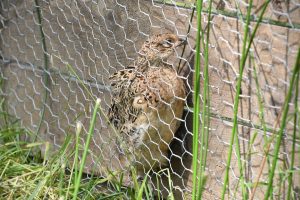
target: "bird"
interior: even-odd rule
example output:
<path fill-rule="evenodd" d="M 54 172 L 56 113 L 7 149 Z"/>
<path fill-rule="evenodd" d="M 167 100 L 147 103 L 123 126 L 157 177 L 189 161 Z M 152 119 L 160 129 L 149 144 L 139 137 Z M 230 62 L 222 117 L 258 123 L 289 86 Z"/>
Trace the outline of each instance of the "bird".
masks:
<path fill-rule="evenodd" d="M 138 53 L 138 57 L 134 60 L 133 64 L 127 66 L 126 68 L 115 73 L 109 77 L 110 85 L 112 93 L 112 101 L 108 114 L 109 122 L 118 130 L 119 139 L 117 140 L 119 152 L 119 158 L 121 163 L 128 167 L 134 166 L 138 176 L 142 177 L 151 169 L 155 169 L 166 165 L 168 160 L 167 156 L 170 142 L 173 138 L 176 131 L 179 127 L 184 108 L 186 95 L 185 85 L 183 79 L 178 76 L 176 71 L 171 64 L 165 61 L 174 53 L 176 48 L 186 43 L 186 39 L 171 33 L 156 34 L 145 41 Z"/>

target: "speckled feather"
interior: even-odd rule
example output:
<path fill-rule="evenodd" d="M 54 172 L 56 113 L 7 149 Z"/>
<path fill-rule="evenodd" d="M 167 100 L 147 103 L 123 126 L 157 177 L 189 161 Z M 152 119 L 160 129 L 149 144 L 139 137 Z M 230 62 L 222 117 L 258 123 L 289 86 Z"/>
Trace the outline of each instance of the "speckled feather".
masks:
<path fill-rule="evenodd" d="M 110 79 L 113 97 L 111 107 L 108 114 L 110 122 L 115 126 L 120 133 L 122 140 L 130 148 L 125 150 L 121 143 L 120 145 L 121 152 L 126 151 L 135 156 L 134 160 L 140 164 L 138 173 L 142 175 L 142 171 L 149 169 L 152 166 L 165 164 L 168 150 L 168 146 L 178 128 L 183 111 L 185 95 L 184 81 L 178 77 L 176 71 L 170 65 L 163 61 L 171 55 L 176 47 L 182 44 L 183 40 L 173 34 L 163 34 L 151 37 L 150 40 L 146 41 L 140 51 L 138 56 L 133 65 L 129 66 L 125 69 L 119 71 L 111 76 Z M 130 161 L 120 153 L 120 161 L 127 162 L 129 166 L 133 163 Z"/>

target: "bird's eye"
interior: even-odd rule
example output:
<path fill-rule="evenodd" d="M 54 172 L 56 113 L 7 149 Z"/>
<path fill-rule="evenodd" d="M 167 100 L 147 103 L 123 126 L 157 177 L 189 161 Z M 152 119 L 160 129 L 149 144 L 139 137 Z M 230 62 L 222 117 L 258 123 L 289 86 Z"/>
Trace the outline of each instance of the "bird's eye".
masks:
<path fill-rule="evenodd" d="M 173 40 L 171 39 L 167 39 L 166 42 L 171 43 L 173 43 Z"/>
<path fill-rule="evenodd" d="M 162 42 L 162 46 L 167 48 L 173 46 L 173 40 L 171 39 L 167 39 Z"/>

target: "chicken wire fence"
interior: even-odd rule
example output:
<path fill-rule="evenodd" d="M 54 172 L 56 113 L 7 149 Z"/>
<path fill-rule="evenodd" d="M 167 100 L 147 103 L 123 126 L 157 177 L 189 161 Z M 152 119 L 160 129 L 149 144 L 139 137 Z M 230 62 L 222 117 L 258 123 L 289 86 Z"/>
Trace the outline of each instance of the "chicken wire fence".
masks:
<path fill-rule="evenodd" d="M 162 155 L 167 159 L 172 185 L 169 185 L 167 172 L 152 172 L 161 178 L 152 184 L 165 197 L 171 190 L 177 199 L 189 199 L 192 188 L 192 149 L 193 81 L 196 27 L 194 1 L 138 1 L 120 0 L 116 1 L 98 0 L 31 0 L 25 1 L 5 0 L 0 2 L 0 64 L 2 109 L 8 112 L 9 116 L 1 117 L 1 124 L 16 120 L 33 133 L 25 138 L 31 140 L 49 141 L 53 152 L 61 147 L 67 135 L 75 135 L 76 121 L 81 121 L 84 129 L 80 141 L 84 145 L 95 97 L 100 99 L 105 114 L 109 110 L 112 97 L 108 77 L 134 62 L 141 45 L 154 34 L 165 33 L 172 33 L 188 38 L 184 49 L 179 47 L 168 61 L 177 72 L 177 76 L 185 82 L 186 93 L 184 113 L 180 120 L 181 125 L 172 138 L 167 155 Z M 266 189 L 269 163 L 261 168 L 265 155 L 266 145 L 276 132 L 278 121 L 288 88 L 300 41 L 300 1 L 273 1 L 269 4 L 253 43 L 243 76 L 238 117 L 238 136 L 242 161 L 245 167 L 243 172 L 250 192 L 255 181 L 260 181 L 254 199 L 261 199 Z M 203 194 L 204 199 L 220 199 L 222 191 L 233 118 L 233 105 L 236 88 L 245 23 L 243 19 L 248 5 L 247 1 L 237 1 L 214 0 L 210 31 L 209 44 L 209 79 L 210 115 L 208 152 L 205 177 L 207 177 Z M 85 172 L 105 176 L 105 170 L 126 170 L 119 161 L 116 153 L 114 136 L 107 126 L 105 116 L 99 112 L 88 158 L 86 163 Z M 287 194 L 287 181 L 284 172 L 288 169 L 292 154 L 294 121 L 290 120 L 287 125 L 280 151 L 278 167 L 276 171 L 273 192 L 274 198 L 285 199 Z M 241 199 L 241 192 L 236 148 L 235 147 L 229 173 L 230 178 L 227 196 L 231 199 Z M 296 140 L 296 160 L 294 166 L 295 171 L 292 188 L 294 195 L 299 198 L 299 133 Z M 250 31 L 255 27 L 263 2 L 254 1 L 252 10 Z M 205 0 L 202 16 L 202 30 L 207 30 L 207 10 L 208 4 Z M 201 71 L 200 98 L 202 98 L 203 79 L 202 66 Z M 294 103 L 290 103 L 290 114 L 295 111 Z M 270 146 L 272 152 L 275 141 Z M 262 110 L 264 118 L 259 117 Z"/>

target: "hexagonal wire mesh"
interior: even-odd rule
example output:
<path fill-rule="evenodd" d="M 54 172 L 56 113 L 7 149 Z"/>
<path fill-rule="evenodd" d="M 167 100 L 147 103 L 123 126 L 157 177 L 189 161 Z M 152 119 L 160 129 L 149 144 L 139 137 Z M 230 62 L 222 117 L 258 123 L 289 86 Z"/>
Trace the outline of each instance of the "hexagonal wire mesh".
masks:
<path fill-rule="evenodd" d="M 172 135 L 173 141 L 168 146 L 168 154 L 163 156 L 167 159 L 173 183 L 173 191 L 177 199 L 189 198 L 191 192 L 192 156 L 192 104 L 193 86 L 192 81 L 194 69 L 195 39 L 197 28 L 192 1 L 170 1 L 88 0 L 84 1 L 60 0 L 13 1 L 5 0 L 0 3 L 0 45 L 1 66 L 0 71 L 3 82 L 1 86 L 0 94 L 5 100 L 8 112 L 20 120 L 20 124 L 38 135 L 38 140 L 49 141 L 53 146 L 53 152 L 59 148 L 68 134 L 74 134 L 76 121 L 81 121 L 84 126 L 84 133 L 81 139 L 83 145 L 95 97 L 102 99 L 102 107 L 107 114 L 112 98 L 108 77 L 118 71 L 133 63 L 143 42 L 154 34 L 170 32 L 182 36 L 187 36 L 188 42 L 184 49 L 177 49 L 174 55 L 168 61 L 177 71 L 177 76 L 185 82 L 186 94 L 184 115 L 179 120 L 181 124 L 178 130 Z M 265 156 L 264 149 L 268 138 L 272 138 L 278 126 L 276 121 L 279 117 L 288 87 L 292 69 L 295 63 L 300 39 L 300 6 L 298 1 L 279 1 L 273 0 L 268 7 L 251 49 L 252 58 L 247 61 L 243 76 L 238 117 L 238 135 L 245 179 L 249 186 L 249 191 L 261 172 L 260 182 L 267 182 L 268 164 L 261 170 L 261 164 Z M 203 199 L 219 199 L 221 195 L 232 126 L 234 96 L 236 92 L 235 88 L 239 71 L 239 66 L 244 29 L 244 22 L 240 15 L 245 15 L 248 3 L 243 1 L 235 1 L 215 0 L 213 4 L 213 12 L 211 22 L 209 42 L 209 79 L 210 115 L 208 153 L 206 169 L 207 180 L 203 195 Z M 125 169 L 118 157 L 113 133 L 109 130 L 104 116 L 99 113 L 86 165 L 85 172 L 105 176 L 107 169 Z M 280 152 L 279 168 L 283 170 L 289 167 L 291 158 L 292 136 L 294 124 L 290 121 L 287 126 Z M 230 199 L 240 199 L 239 176 L 237 153 L 235 147 L 229 173 L 230 177 L 228 195 Z M 286 181 L 280 182 L 278 170 L 275 179 L 281 183 L 274 186 L 273 193 L 281 199 L 286 197 Z M 254 1 L 250 29 L 253 29 L 262 5 L 262 1 Z M 160 173 L 160 193 L 166 195 L 170 190 L 165 173 Z M 294 176 L 293 191 L 299 196 L 299 173 Z M 203 10 L 202 29 L 206 30 L 207 20 L 207 1 Z M 260 91 L 263 100 L 264 124 L 260 118 L 260 103 L 258 93 Z M 255 197 L 261 200 L 266 187 L 259 185 Z M 299 140 L 297 140 L 295 170 L 299 171 Z M 203 85 L 203 67 L 201 67 L 201 98 Z M 254 67 L 256 68 L 258 86 L 256 82 Z M 295 109 L 291 102 L 290 113 Z M 274 140 L 271 145 L 271 153 L 274 147 Z"/>

